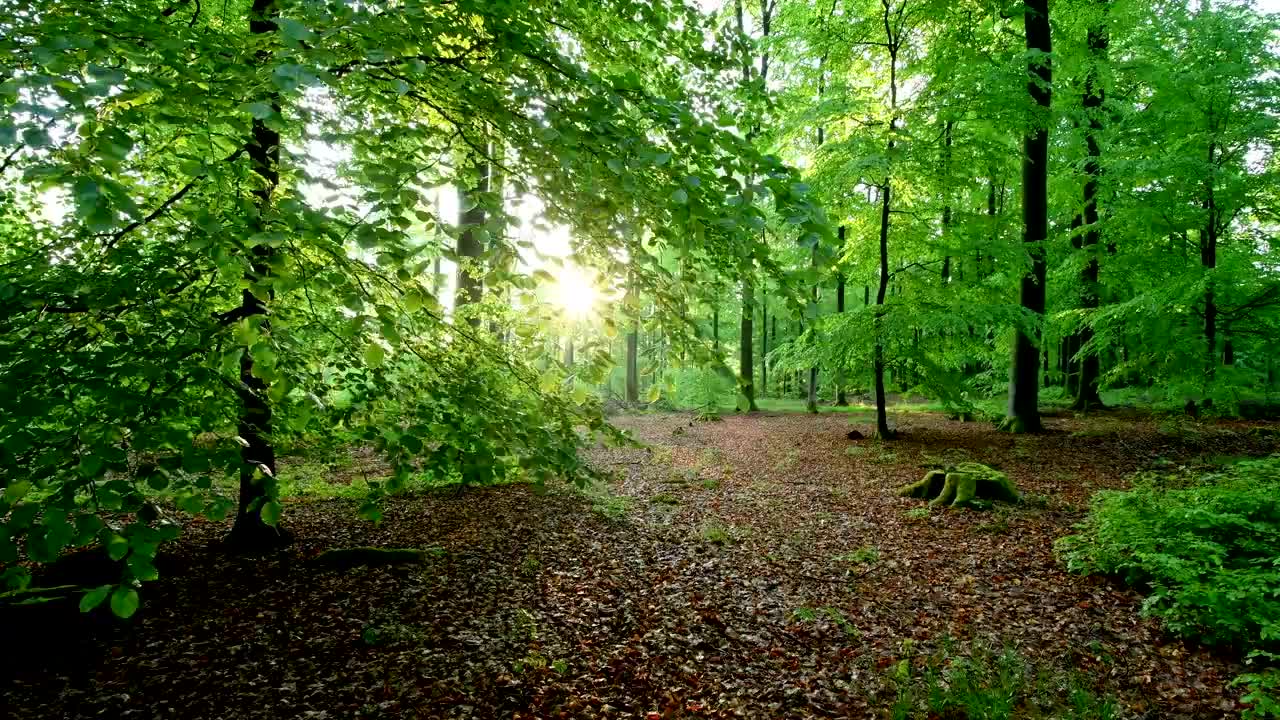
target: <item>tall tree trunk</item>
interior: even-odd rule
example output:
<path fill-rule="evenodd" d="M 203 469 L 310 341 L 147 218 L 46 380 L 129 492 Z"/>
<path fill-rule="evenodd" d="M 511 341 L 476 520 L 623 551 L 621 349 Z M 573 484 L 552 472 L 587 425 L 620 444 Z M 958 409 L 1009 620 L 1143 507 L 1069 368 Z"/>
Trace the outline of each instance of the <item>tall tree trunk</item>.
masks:
<path fill-rule="evenodd" d="M 487 158 L 476 158 L 477 179 L 473 188 L 459 188 L 460 223 L 462 230 L 457 242 L 458 267 L 455 300 L 455 316 L 465 316 L 467 322 L 473 327 L 480 327 L 480 317 L 467 311 L 467 306 L 480 302 L 483 292 L 482 268 L 480 262 L 484 249 L 479 232 L 486 223 L 485 194 L 489 193 L 492 169 Z"/>
<path fill-rule="evenodd" d="M 269 550 L 287 544 L 292 537 L 278 525 L 272 526 L 263 521 L 262 511 L 265 503 L 272 502 L 270 487 L 276 475 L 275 453 L 272 438 L 273 411 L 268 396 L 268 383 L 262 376 L 268 373 L 256 366 L 252 348 L 246 348 L 240 359 L 238 396 L 242 406 L 237 431 L 242 442 L 237 516 L 227 539 L 228 546 L 235 551 Z M 263 120 L 253 119 L 247 153 L 258 184 L 252 191 L 256 211 L 249 220 L 249 234 L 264 232 L 268 229 L 263 219 L 268 216 L 279 181 L 280 134 Z M 265 243 L 253 246 L 250 270 L 245 275 L 246 285 L 241 294 L 241 303 L 235 314 L 244 319 L 262 318 L 258 327 L 264 336 L 270 325 L 268 304 L 273 298 L 271 265 L 275 251 Z M 275 20 L 280 13 L 273 0 L 254 0 L 250 12 L 249 31 L 256 36 L 277 32 Z M 274 113 L 280 112 L 279 94 L 271 91 L 269 97 Z M 257 59 L 261 64 L 270 61 L 269 51 L 262 51 Z"/>
<path fill-rule="evenodd" d="M 847 406 L 848 402 L 845 389 L 845 378 L 843 366 L 837 366 L 836 371 L 836 406 Z M 837 283 L 836 293 L 837 313 L 842 314 L 845 310 L 845 303 L 846 281 L 843 272 L 838 272 L 836 277 Z M 839 226 L 837 233 L 839 252 L 843 255 L 846 230 L 844 226 Z"/>
<path fill-rule="evenodd" d="M 625 387 L 626 403 L 631 404 L 638 404 L 639 398 L 638 353 L 639 339 L 638 322 L 632 325 L 632 330 L 626 334 L 626 357 L 625 362 L 626 370 Z"/>
<path fill-rule="evenodd" d="M 761 315 L 761 341 L 760 360 L 761 382 L 759 396 L 768 397 L 768 367 L 767 356 L 770 346 L 768 334 L 769 321 L 767 309 L 767 289 L 762 287 L 760 307 Z"/>
<path fill-rule="evenodd" d="M 753 412 L 758 410 L 754 392 L 753 363 L 753 347 L 754 286 L 749 273 L 744 273 L 742 285 L 742 310 L 741 314 L 739 366 L 740 380 L 740 390 L 747 400 L 747 412 Z"/>
<path fill-rule="evenodd" d="M 941 222 L 941 234 L 943 246 L 948 254 L 944 256 L 941 272 L 941 279 L 944 285 L 951 281 L 951 261 L 949 241 L 952 218 L 952 210 L 950 198 L 950 169 L 952 156 L 954 120 L 948 119 L 944 126 L 944 147 L 942 160 L 944 201 Z"/>
<path fill-rule="evenodd" d="M 1110 39 L 1104 15 L 1109 7 L 1109 0 L 1100 0 L 1104 19 L 1087 30 L 1087 41 L 1090 53 L 1091 66 L 1086 77 L 1084 96 L 1082 102 L 1087 118 L 1086 143 L 1088 156 L 1085 167 L 1083 222 L 1085 230 L 1080 246 L 1088 255 L 1080 276 L 1082 292 L 1081 305 L 1086 310 L 1096 310 L 1100 303 L 1098 247 L 1100 241 L 1098 200 L 1099 190 L 1099 179 L 1102 173 L 1099 135 L 1103 128 L 1101 119 L 1106 93 L 1100 75 L 1100 67 L 1105 61 Z M 1101 369 L 1099 352 L 1090 348 L 1078 361 L 1080 373 L 1073 408 L 1082 411 L 1104 407 L 1099 392 Z M 1095 339 L 1093 327 L 1085 323 L 1074 340 L 1073 352 L 1077 353 Z"/>
<path fill-rule="evenodd" d="M 1209 178 L 1206 182 L 1206 194 L 1204 204 L 1207 214 L 1206 223 L 1200 238 L 1201 262 L 1207 276 L 1204 304 L 1204 328 L 1205 348 L 1204 391 L 1206 397 L 1210 394 L 1215 377 L 1218 360 L 1217 342 L 1219 309 L 1216 302 L 1214 280 L 1211 273 L 1216 267 L 1216 254 L 1218 239 L 1218 222 L 1214 178 L 1217 160 L 1217 140 L 1210 142 L 1208 153 L 1209 165 Z"/>
<path fill-rule="evenodd" d="M 1015 340 L 1010 379 L 1007 428 L 1015 432 L 1038 432 L 1043 428 L 1038 409 L 1039 379 L 1039 352 L 1037 348 L 1046 300 L 1045 284 L 1046 272 L 1044 242 L 1047 237 L 1047 172 L 1052 71 L 1050 62 L 1051 40 L 1047 0 L 1027 0 L 1024 21 L 1027 51 L 1034 53 L 1028 60 L 1028 92 L 1036 107 L 1035 128 L 1025 136 L 1023 166 L 1023 207 L 1024 241 L 1032 261 L 1031 271 L 1022 277 L 1020 292 L 1021 305 L 1031 314 L 1034 326 L 1029 332 L 1019 327 Z"/>
<path fill-rule="evenodd" d="M 873 375 L 876 400 L 876 431 L 879 438 L 887 440 L 894 436 L 887 423 L 887 400 L 885 388 L 884 328 L 885 304 L 890 279 L 888 242 L 890 226 L 892 187 L 892 172 L 886 173 L 881 190 L 881 213 L 879 235 L 879 280 L 874 318 Z M 886 157 L 893 157 L 896 144 L 897 100 L 896 63 L 901 38 L 892 25 L 893 14 L 890 0 L 882 0 L 883 12 L 883 25 L 886 36 L 885 46 L 889 56 L 889 134 Z"/>

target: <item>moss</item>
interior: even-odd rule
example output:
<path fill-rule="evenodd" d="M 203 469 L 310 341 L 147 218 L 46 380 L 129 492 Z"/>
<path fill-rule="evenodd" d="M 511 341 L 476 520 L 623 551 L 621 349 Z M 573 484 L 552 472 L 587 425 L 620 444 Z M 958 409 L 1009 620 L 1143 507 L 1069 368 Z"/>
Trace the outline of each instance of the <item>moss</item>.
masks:
<path fill-rule="evenodd" d="M 406 564 L 420 564 L 427 559 L 428 551 L 412 548 L 394 548 L 356 547 L 326 550 L 314 559 L 315 564 L 325 567 L 344 570 L 359 567 L 379 567 Z"/>
<path fill-rule="evenodd" d="M 990 501 L 1017 503 L 1021 498 L 1016 488 L 1006 475 L 988 466 L 977 463 L 965 462 L 950 466 L 943 470 L 931 470 L 919 481 L 898 489 L 897 495 L 930 500 L 930 506 L 976 507 Z"/>

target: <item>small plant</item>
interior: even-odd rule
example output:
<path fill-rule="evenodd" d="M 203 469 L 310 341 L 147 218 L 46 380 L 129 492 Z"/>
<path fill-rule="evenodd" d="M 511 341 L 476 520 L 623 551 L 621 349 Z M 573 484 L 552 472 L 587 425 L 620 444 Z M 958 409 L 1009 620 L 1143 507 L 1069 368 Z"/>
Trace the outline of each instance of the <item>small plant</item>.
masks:
<path fill-rule="evenodd" d="M 1268 667 L 1254 672 L 1245 673 L 1234 680 L 1231 685 L 1244 687 L 1245 692 L 1240 701 L 1249 706 L 1242 713 L 1242 720 L 1262 720 L 1266 718 L 1280 718 L 1280 667 Z M 1247 662 L 1251 663 L 1260 658 L 1273 664 L 1280 664 L 1280 654 L 1261 651 L 1256 651 L 1250 655 Z"/>
<path fill-rule="evenodd" d="M 660 493 L 650 498 L 650 502 L 657 505 L 676 506 L 681 505 L 681 500 L 673 495 L 666 493 Z"/>
<path fill-rule="evenodd" d="M 923 520 L 929 518 L 932 510 L 929 506 L 911 508 L 904 513 L 907 518 L 913 520 Z"/>
<path fill-rule="evenodd" d="M 720 486 L 720 480 L 713 478 L 706 478 L 702 480 L 701 485 L 704 489 L 711 490 L 717 490 Z"/>
<path fill-rule="evenodd" d="M 850 552 L 835 557 L 834 561 L 855 564 L 872 564 L 878 561 L 880 557 L 880 550 L 875 546 L 867 545 Z"/>
<path fill-rule="evenodd" d="M 890 710 L 890 717 L 903 720 L 922 716 L 935 717 L 980 718 L 984 720 L 1011 720 L 1024 717 L 1040 717 L 1067 720 L 1111 720 L 1117 716 L 1117 705 L 1111 697 L 1099 698 L 1089 692 L 1075 676 L 1049 667 L 1032 664 L 1007 647 L 997 654 L 979 642 L 961 648 L 946 640 L 937 653 L 917 658 L 910 639 L 903 642 L 900 660 L 886 668 L 887 681 L 896 689 L 896 701 Z"/>
<path fill-rule="evenodd" d="M 733 539 L 730 528 L 716 521 L 706 521 L 700 526 L 699 535 L 702 541 L 713 544 L 725 544 L 729 542 Z"/>
<path fill-rule="evenodd" d="M 593 511 L 611 520 L 618 520 L 624 517 L 630 508 L 631 498 L 615 494 L 605 483 L 595 482 L 582 487 L 580 491 L 591 503 Z"/>

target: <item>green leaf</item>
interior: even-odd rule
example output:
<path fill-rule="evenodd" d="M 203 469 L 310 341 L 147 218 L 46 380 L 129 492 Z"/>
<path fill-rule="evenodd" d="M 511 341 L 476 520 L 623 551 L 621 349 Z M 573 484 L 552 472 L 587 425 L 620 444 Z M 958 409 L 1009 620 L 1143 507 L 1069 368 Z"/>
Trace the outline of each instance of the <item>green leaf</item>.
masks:
<path fill-rule="evenodd" d="M 118 617 L 125 619 L 130 618 L 137 610 L 139 606 L 139 596 L 136 590 L 123 586 L 119 586 L 112 593 L 110 599 L 110 605 L 113 613 Z"/>
<path fill-rule="evenodd" d="M 129 548 L 129 544 L 126 538 L 118 534 L 112 534 L 105 544 L 108 555 L 112 561 L 118 561 L 123 559 L 128 552 Z"/>
<path fill-rule="evenodd" d="M 264 120 L 273 116 L 275 111 L 271 104 L 265 101 L 255 101 L 242 106 L 243 109 L 250 113 L 253 118 L 260 120 Z"/>
<path fill-rule="evenodd" d="M 79 604 L 79 608 L 82 613 L 91 611 L 99 606 L 106 600 L 112 589 L 112 585 L 103 585 L 92 590 L 88 591 L 83 595 Z"/>
<path fill-rule="evenodd" d="M 670 199 L 675 203 L 679 205 L 685 205 L 688 201 L 688 193 L 682 188 L 676 190 L 671 194 Z"/>
<path fill-rule="evenodd" d="M 275 528 L 279 521 L 282 513 L 282 507 L 281 503 L 275 500 L 270 500 L 263 504 L 261 511 L 261 517 L 264 523 Z"/>
<path fill-rule="evenodd" d="M 750 399 L 744 394 L 739 394 L 737 397 L 736 406 L 739 411 L 744 412 L 750 412 Z"/>
<path fill-rule="evenodd" d="M 23 480 L 14 483 L 5 488 L 3 496 L 5 501 L 11 505 L 16 503 L 24 497 L 28 493 L 31 488 L 31 482 Z"/>
<path fill-rule="evenodd" d="M 661 385 L 655 384 L 648 389 L 646 396 L 646 401 L 650 403 L 658 401 L 661 396 Z"/>
<path fill-rule="evenodd" d="M 364 360 L 367 366 L 371 368 L 378 368 L 383 364 L 385 357 L 385 351 L 378 343 L 370 343 L 366 348 L 364 352 Z"/>

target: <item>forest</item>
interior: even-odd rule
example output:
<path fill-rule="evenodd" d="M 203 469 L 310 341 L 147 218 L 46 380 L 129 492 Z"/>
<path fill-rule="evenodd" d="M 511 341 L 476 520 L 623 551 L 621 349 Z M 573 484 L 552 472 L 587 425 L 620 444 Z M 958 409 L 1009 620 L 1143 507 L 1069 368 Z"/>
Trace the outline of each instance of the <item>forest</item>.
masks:
<path fill-rule="evenodd" d="M 1280 718 L 1280 0 L 38 0 L 0 0 L 0 716 L 19 718 L 877 718 L 911 720 Z"/>

